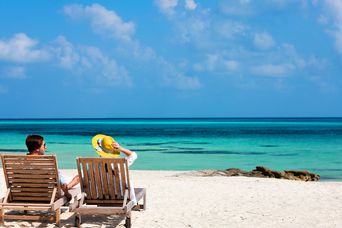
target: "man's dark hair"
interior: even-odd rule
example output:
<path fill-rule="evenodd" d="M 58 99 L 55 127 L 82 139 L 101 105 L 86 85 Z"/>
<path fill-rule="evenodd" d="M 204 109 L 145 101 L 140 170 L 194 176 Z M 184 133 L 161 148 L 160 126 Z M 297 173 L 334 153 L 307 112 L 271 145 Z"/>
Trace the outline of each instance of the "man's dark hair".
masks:
<path fill-rule="evenodd" d="M 26 139 L 26 144 L 27 148 L 30 153 L 34 151 L 35 150 L 39 149 L 41 147 L 44 140 L 44 138 L 42 136 L 38 135 L 28 135 Z"/>

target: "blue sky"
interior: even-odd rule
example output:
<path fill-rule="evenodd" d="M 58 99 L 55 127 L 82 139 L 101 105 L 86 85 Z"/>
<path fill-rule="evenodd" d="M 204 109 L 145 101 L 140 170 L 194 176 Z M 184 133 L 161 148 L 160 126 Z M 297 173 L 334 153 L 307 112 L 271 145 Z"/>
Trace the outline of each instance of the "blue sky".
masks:
<path fill-rule="evenodd" d="M 86 1 L 31 1 L 1 0 L 0 8 L 0 118 L 59 118 L 166 117 L 319 117 L 342 116 L 342 0 L 265 0 L 261 1 L 243 0 L 227 1 L 169 0 L 137 1 L 130 0 Z"/>

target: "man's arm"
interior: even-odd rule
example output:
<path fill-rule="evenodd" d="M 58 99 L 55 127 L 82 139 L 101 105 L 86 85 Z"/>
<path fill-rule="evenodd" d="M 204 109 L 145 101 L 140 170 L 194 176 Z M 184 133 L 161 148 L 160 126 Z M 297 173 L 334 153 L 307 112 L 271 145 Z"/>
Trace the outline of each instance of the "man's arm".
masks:
<path fill-rule="evenodd" d="M 67 189 L 71 189 L 72 188 L 76 185 L 80 183 L 79 177 L 77 174 L 67 185 Z"/>

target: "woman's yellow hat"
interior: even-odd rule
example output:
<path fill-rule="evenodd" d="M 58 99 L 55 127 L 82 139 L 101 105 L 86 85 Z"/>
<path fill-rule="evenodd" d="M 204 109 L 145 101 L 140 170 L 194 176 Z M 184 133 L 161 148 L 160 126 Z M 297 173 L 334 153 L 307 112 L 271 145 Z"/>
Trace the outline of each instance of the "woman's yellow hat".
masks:
<path fill-rule="evenodd" d="M 117 150 L 112 147 L 112 143 L 116 142 L 115 141 L 111 136 L 107 136 L 102 134 L 98 134 L 92 138 L 92 145 L 95 150 L 99 156 L 104 157 L 116 157 L 120 155 L 120 151 Z"/>

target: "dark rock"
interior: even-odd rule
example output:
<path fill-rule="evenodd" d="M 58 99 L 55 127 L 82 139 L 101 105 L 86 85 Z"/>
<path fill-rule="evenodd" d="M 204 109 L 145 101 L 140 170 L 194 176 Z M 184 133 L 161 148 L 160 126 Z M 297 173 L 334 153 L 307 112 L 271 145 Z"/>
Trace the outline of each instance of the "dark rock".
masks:
<path fill-rule="evenodd" d="M 317 174 L 311 173 L 307 171 L 299 170 L 286 170 L 281 172 L 269 169 L 265 167 L 259 166 L 258 166 L 253 170 L 248 172 L 240 169 L 235 168 L 231 168 L 224 170 L 205 170 L 197 171 L 192 175 L 205 176 L 235 176 L 258 177 L 271 178 L 286 179 L 292 180 L 311 181 L 318 181 L 321 177 Z"/>
<path fill-rule="evenodd" d="M 297 179 L 307 181 L 318 181 L 320 178 L 321 177 L 317 174 L 311 173 L 307 171 L 297 170 L 285 170 L 285 176 L 289 178 L 286 179 Z"/>
<path fill-rule="evenodd" d="M 243 170 L 235 168 L 232 168 L 224 170 L 225 174 L 225 176 L 241 176 L 247 174 L 247 172 L 243 171 Z"/>

